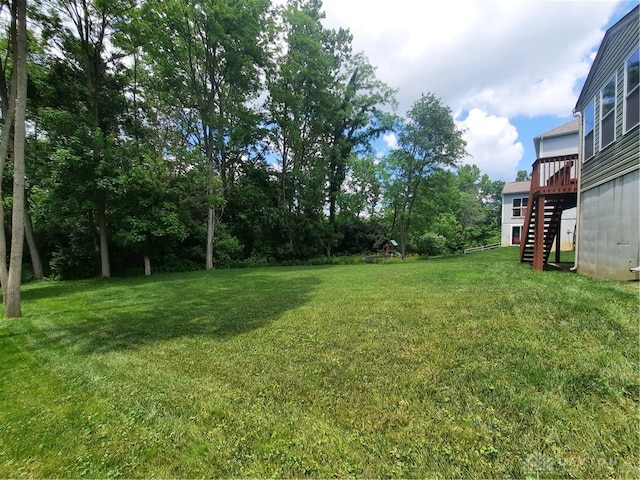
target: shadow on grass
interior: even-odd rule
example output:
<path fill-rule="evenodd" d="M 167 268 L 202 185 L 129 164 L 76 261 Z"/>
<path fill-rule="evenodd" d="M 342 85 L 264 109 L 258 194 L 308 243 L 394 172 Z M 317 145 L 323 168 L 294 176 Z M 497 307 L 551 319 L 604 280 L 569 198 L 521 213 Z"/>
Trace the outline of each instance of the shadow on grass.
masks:
<path fill-rule="evenodd" d="M 46 287 L 47 293 L 27 292 L 26 298 L 39 301 L 43 307 L 52 300 L 47 295 L 54 293 L 64 297 L 64 306 L 47 316 L 47 326 L 38 329 L 41 334 L 37 342 L 39 348 L 64 348 L 83 354 L 99 353 L 136 348 L 149 344 L 184 337 L 227 338 L 267 326 L 287 311 L 304 305 L 320 281 L 312 276 L 284 277 L 261 274 L 244 275 L 237 272 L 227 278 L 199 276 L 166 277 L 162 280 L 141 280 L 116 284 L 104 284 L 102 288 L 95 288 L 93 283 L 73 291 Z"/>
<path fill-rule="evenodd" d="M 21 297 L 23 301 L 29 301 L 71 295 L 80 291 L 85 292 L 107 289 L 115 281 L 111 279 L 95 278 L 97 279 L 66 281 L 52 281 L 44 280 L 23 284 L 22 287 Z"/>

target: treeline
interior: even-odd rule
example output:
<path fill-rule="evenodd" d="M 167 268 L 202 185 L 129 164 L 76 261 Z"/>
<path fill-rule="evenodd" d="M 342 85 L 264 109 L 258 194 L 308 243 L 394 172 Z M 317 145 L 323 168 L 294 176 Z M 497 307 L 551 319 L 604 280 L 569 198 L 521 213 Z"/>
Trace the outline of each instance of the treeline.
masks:
<path fill-rule="evenodd" d="M 121 274 L 234 266 L 303 260 L 312 257 L 373 252 L 391 237 L 399 242 L 402 253 L 441 254 L 499 239 L 501 182 L 493 182 L 475 166 L 459 166 L 466 147 L 449 108 L 431 93 L 418 98 L 404 119 L 394 115 L 395 92 L 379 80 L 364 54 L 353 51 L 349 30 L 324 28 L 321 0 L 290 0 L 284 5 L 274 5 L 268 0 L 42 0 L 28 3 L 27 101 L 24 164 L 25 229 L 30 255 L 24 255 L 26 277 L 53 276 L 66 279 Z M 13 138 L 12 115 L 16 83 L 16 52 L 15 5 L 25 0 L 3 0 L 0 16 L 5 22 L 0 82 L 3 139 Z M 3 207 L 9 213 L 13 205 L 13 142 L 8 141 L 2 180 Z M 372 143 L 393 132 L 399 145 L 384 158 L 376 158 Z M 14 220 L 6 213 L 3 220 L 5 253 Z"/>

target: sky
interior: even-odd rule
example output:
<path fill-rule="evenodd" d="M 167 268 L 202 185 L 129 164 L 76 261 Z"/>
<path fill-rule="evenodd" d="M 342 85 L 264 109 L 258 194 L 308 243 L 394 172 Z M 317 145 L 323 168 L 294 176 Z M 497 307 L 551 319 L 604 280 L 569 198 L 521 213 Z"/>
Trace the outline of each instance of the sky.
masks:
<path fill-rule="evenodd" d="M 493 180 L 514 181 L 518 170 L 530 171 L 535 158 L 532 138 L 573 119 L 572 111 L 606 29 L 621 18 L 638 4 L 638 0 L 601 1 L 483 0 L 451 0 L 434 2 L 422 0 L 323 0 L 327 28 L 345 27 L 352 32 L 354 52 L 364 52 L 371 64 L 377 68 L 377 77 L 398 91 L 398 114 L 403 115 L 423 93 L 433 93 L 451 109 L 459 128 L 463 129 L 469 155 L 463 162 L 475 164 Z M 394 135 L 387 135 L 376 146 L 380 155 L 395 145 Z"/>

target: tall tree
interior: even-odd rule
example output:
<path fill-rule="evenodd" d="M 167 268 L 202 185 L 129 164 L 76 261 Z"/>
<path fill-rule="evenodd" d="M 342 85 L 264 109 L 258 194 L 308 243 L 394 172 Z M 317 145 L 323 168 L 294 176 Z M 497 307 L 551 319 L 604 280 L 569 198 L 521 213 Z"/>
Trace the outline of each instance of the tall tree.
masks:
<path fill-rule="evenodd" d="M 340 192 L 337 199 L 337 203 L 340 215 L 346 215 L 354 217 L 370 218 L 374 217 L 382 197 L 382 187 L 379 176 L 379 171 L 375 157 L 371 155 L 367 155 L 360 157 L 353 155 L 348 159 L 347 171 L 345 183 L 345 187 Z"/>
<path fill-rule="evenodd" d="M 277 68 L 269 81 L 269 113 L 272 126 L 271 137 L 281 164 L 281 185 L 283 210 L 295 218 L 295 230 L 299 232 L 301 223 L 311 222 L 319 226 L 325 224 L 325 209 L 328 213 L 328 225 L 315 233 L 322 233 L 328 255 L 336 239 L 335 221 L 340 193 L 347 176 L 349 159 L 352 154 L 366 152 L 370 144 L 370 140 L 389 128 L 390 124 L 382 110 L 385 105 L 393 105 L 395 92 L 375 77 L 375 71 L 363 54 L 352 54 L 352 35 L 345 29 L 331 30 L 323 26 L 322 2 L 318 0 L 290 0 L 282 12 L 282 37 L 281 44 L 285 47 L 278 57 Z"/>
<path fill-rule="evenodd" d="M 465 142 L 462 137 L 462 133 L 455 124 L 449 107 L 443 104 L 440 99 L 429 93 L 417 100 L 407 114 L 407 118 L 399 133 L 399 149 L 391 152 L 386 161 L 387 201 L 392 211 L 392 230 L 398 233 L 402 255 L 406 255 L 407 241 L 410 232 L 413 211 L 423 182 L 437 167 L 448 166 L 455 166 L 460 158 L 465 154 Z"/>
<path fill-rule="evenodd" d="M 3 189 L 3 183 L 5 166 L 13 137 L 13 129 L 15 117 L 17 77 L 17 68 L 15 68 L 15 60 L 17 56 L 17 24 L 16 3 L 1 2 L 0 7 L 0 14 L 5 6 L 10 6 L 10 26 L 7 38 L 7 55 L 5 59 L 0 59 L 0 103 L 3 123 L 2 128 L 2 136 L 0 144 L 0 200 L 4 198 Z M 0 282 L 3 293 L 3 300 L 6 304 L 6 291 L 8 283 L 7 248 L 4 217 L 4 202 L 0 201 Z"/>
<path fill-rule="evenodd" d="M 456 178 L 460 196 L 460 203 L 457 209 L 456 214 L 458 221 L 461 226 L 464 239 L 464 246 L 469 247 L 481 245 L 495 241 L 495 237 L 499 236 L 501 225 L 501 193 L 504 182 L 498 181 L 491 181 L 487 174 L 482 174 L 479 168 L 474 165 L 464 165 L 458 169 Z"/>
<path fill-rule="evenodd" d="M 294 238 L 311 224 L 320 225 L 323 216 L 325 171 L 322 152 L 323 137 L 327 132 L 329 103 L 333 77 L 339 66 L 338 60 L 331 50 L 331 38 L 334 37 L 334 48 L 348 48 L 349 34 L 343 30 L 336 32 L 325 29 L 321 22 L 324 17 L 321 0 L 290 0 L 278 13 L 280 38 L 273 43 L 282 47 L 274 53 L 276 60 L 268 78 L 269 99 L 267 105 L 270 127 L 270 139 L 280 163 L 281 206 L 286 216 L 285 228 L 290 250 L 294 251 Z"/>
<path fill-rule="evenodd" d="M 131 250 L 143 260 L 145 275 L 151 275 L 151 261 L 153 257 L 158 258 L 163 250 L 186 238 L 187 232 L 180 210 L 181 190 L 175 185 L 174 178 L 168 170 L 170 165 L 152 151 L 148 151 L 143 154 L 144 163 L 132 165 L 132 168 L 124 172 L 121 179 L 123 191 L 118 200 L 120 205 L 115 238 L 123 246 Z M 135 157 L 141 153 L 132 152 Z"/>
<path fill-rule="evenodd" d="M 13 154 L 14 162 L 12 223 L 12 235 L 10 261 L 6 293 L 6 308 L 5 313 L 7 317 L 22 317 L 20 288 L 22 269 L 22 259 L 24 239 L 24 226 L 25 204 L 24 190 L 25 174 L 25 146 L 26 124 L 27 84 L 27 31 L 26 0 L 15 0 L 16 36 L 16 56 L 14 60 L 16 75 L 15 119 L 14 124 L 15 129 Z"/>
<path fill-rule="evenodd" d="M 215 233 L 215 223 L 218 213 L 216 197 L 228 198 L 230 183 L 234 179 L 236 165 L 251 142 L 260 121 L 248 103 L 256 96 L 260 86 L 260 72 L 264 59 L 262 44 L 263 25 L 269 0 L 248 0 L 241 2 L 230 0 L 211 1 L 197 0 L 159 0 L 142 4 L 138 21 L 132 27 L 132 36 L 145 45 L 144 59 L 150 70 L 151 87 L 162 93 L 161 97 L 169 106 L 186 111 L 182 118 L 190 122 L 182 128 L 189 134 L 184 137 L 205 157 L 210 189 L 207 196 L 211 199 L 207 209 L 207 233 L 205 263 L 207 269 L 213 268 L 213 244 Z M 215 177 L 219 177 L 222 191 L 215 191 Z"/>
<path fill-rule="evenodd" d="M 357 151 L 369 153 L 371 140 L 390 130 L 395 118 L 383 111 L 384 106 L 395 106 L 395 91 L 375 78 L 375 68 L 368 64 L 364 55 L 358 54 L 347 57 L 341 66 L 341 72 L 335 82 L 332 107 L 328 115 L 330 128 L 328 143 L 325 155 L 328 159 L 327 190 L 330 234 L 335 234 L 334 226 L 338 199 L 347 175 L 349 157 Z M 331 237 L 328 244 L 327 254 L 331 254 Z"/>
<path fill-rule="evenodd" d="M 122 101 L 118 91 L 112 91 L 113 84 L 110 78 L 119 66 L 124 53 L 114 48 L 110 38 L 116 27 L 133 7 L 135 0 L 50 0 L 48 14 L 45 23 L 45 37 L 56 41 L 58 50 L 64 53 L 66 61 L 84 78 L 84 107 L 80 111 L 88 112 L 85 120 L 90 132 L 85 138 L 92 163 L 90 171 L 93 178 L 86 180 L 93 183 L 92 193 L 95 217 L 98 229 L 101 272 L 103 277 L 111 276 L 107 213 L 108 209 L 110 177 L 114 176 L 117 169 L 109 164 L 104 154 L 105 142 L 110 142 L 107 137 L 117 135 L 118 127 L 116 119 L 119 112 L 114 106 Z"/>

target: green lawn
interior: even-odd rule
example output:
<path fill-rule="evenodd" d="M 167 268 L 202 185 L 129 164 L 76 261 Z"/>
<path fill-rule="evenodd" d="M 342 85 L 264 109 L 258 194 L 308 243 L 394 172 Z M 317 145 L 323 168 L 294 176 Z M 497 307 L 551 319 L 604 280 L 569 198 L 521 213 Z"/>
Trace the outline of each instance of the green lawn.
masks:
<path fill-rule="evenodd" d="M 32 284 L 23 289 L 23 319 L 0 321 L 0 477 L 529 477 L 637 477 L 639 465 L 639 283 L 606 282 L 557 271 L 536 272 L 517 262 L 517 249 L 509 248 L 465 256 L 418 261 L 348 266 L 288 267 L 187 273 L 139 278 Z"/>

